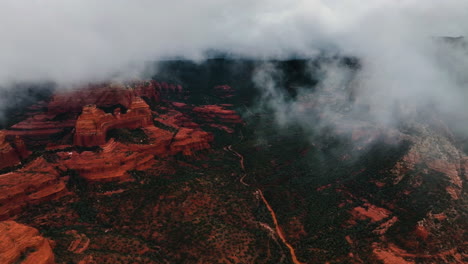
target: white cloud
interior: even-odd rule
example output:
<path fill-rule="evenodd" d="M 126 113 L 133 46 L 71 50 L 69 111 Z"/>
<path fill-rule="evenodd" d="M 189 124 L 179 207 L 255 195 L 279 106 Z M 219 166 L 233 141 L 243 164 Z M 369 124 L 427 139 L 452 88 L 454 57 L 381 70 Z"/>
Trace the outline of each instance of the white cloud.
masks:
<path fill-rule="evenodd" d="M 207 49 L 215 49 L 255 57 L 286 57 L 291 54 L 313 55 L 320 49 L 332 47 L 362 59 L 364 66 L 361 76 L 361 100 L 367 100 L 376 107 L 394 104 L 398 100 L 407 98 L 425 103 L 434 99 L 444 106 L 462 104 L 467 95 L 457 92 L 461 85 L 440 61 L 436 60 L 430 37 L 446 35 L 455 36 L 468 34 L 468 0 L 295 0 L 176 0 L 172 1 L 152 0 L 37 0 L 33 1 L 15 0 L 2 0 L 0 4 L 0 86 L 7 87 L 9 83 L 20 81 L 53 81 L 63 84 L 103 80 L 118 74 L 136 75 L 143 67 L 145 62 L 175 56 L 200 60 Z M 456 57 L 460 76 L 468 66 L 465 52 Z M 385 119 L 389 112 L 382 111 L 378 118 Z"/>

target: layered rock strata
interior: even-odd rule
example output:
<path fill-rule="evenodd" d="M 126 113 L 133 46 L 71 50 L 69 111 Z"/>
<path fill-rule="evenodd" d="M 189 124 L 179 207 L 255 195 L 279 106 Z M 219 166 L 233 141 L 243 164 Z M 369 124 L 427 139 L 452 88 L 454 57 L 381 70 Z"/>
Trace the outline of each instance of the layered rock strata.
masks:
<path fill-rule="evenodd" d="M 125 128 L 134 129 L 151 125 L 152 123 L 152 116 L 148 105 L 139 97 L 134 97 L 126 113 L 122 114 L 118 108 L 113 114 L 106 113 L 94 105 L 85 106 L 82 113 L 76 122 L 74 140 L 74 144 L 78 146 L 88 146 L 86 147 L 101 145 L 106 143 L 106 137 L 108 130 L 116 128 Z"/>
<path fill-rule="evenodd" d="M 64 180 L 58 176 L 60 176 L 58 171 L 49 163 L 41 157 L 28 164 L 23 168 L 16 171 L 0 175 L 0 219 L 7 219 L 21 211 L 21 210 L 25 205 L 38 203 L 59 197 L 67 193 L 67 189 Z"/>
<path fill-rule="evenodd" d="M 52 242 L 40 235 L 37 229 L 12 221 L 4 221 L 0 223 L 0 263 L 5 264 L 55 264 L 55 258 L 51 246 Z"/>

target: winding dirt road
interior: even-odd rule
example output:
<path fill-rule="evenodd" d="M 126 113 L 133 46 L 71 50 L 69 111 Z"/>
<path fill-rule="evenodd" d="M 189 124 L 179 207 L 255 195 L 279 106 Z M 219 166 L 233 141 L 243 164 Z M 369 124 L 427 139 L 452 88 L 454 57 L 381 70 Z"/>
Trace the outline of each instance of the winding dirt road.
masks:
<path fill-rule="evenodd" d="M 306 264 L 298 260 L 294 249 L 291 244 L 288 243 L 286 238 L 278 222 L 276 214 L 261 190 L 257 188 L 255 193 L 259 196 L 269 211 L 275 226 L 276 235 L 279 237 L 282 242 L 289 250 L 291 257 L 292 262 L 295 264 Z M 240 166 L 243 172 L 243 174 L 240 179 L 240 181 L 243 185 L 251 187 L 250 185 L 244 182 L 244 179 L 247 175 L 245 168 L 243 155 L 232 149 L 232 145 L 229 145 L 225 150 L 230 152 L 238 157 L 239 157 Z"/>

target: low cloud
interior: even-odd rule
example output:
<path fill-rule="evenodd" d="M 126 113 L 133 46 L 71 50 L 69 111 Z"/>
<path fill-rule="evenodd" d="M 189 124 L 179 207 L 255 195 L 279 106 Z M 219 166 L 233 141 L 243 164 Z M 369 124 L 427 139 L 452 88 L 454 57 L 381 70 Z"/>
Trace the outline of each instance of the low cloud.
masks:
<path fill-rule="evenodd" d="M 255 0 L 203 0 L 197 1 L 181 0 L 175 1 L 73 0 L 69 1 L 55 0 L 29 1 L 5 0 L 0 3 L 0 87 L 6 89 L 16 83 L 27 82 L 54 82 L 64 87 L 84 82 L 131 78 L 142 74 L 151 61 L 170 58 L 204 59 L 208 51 L 213 50 L 260 59 L 298 57 L 313 57 L 323 53 L 354 56 L 360 59 L 363 68 L 353 77 L 351 84 L 355 92 L 355 100 L 361 105 L 368 105 L 372 110 L 374 119 L 385 124 L 395 122 L 393 109 L 401 103 L 416 107 L 430 105 L 447 114 L 465 111 L 468 62 L 466 47 L 434 41 L 434 37 L 468 35 L 468 1 L 452 0 L 405 1 L 385 0 L 364 1 L 352 0 Z M 275 107 L 279 122 L 284 124 L 286 119 L 304 121 L 297 102 L 287 102 L 274 83 L 268 76 L 281 73 L 268 66 L 255 77 L 258 84 L 265 92 L 263 104 Z M 322 98 L 332 90 L 338 95 L 344 85 L 348 85 L 349 71 L 332 63 L 323 66 L 324 77 L 320 84 Z M 325 103 L 322 109 L 332 117 L 335 110 Z M 305 89 L 302 98 L 308 98 Z"/>

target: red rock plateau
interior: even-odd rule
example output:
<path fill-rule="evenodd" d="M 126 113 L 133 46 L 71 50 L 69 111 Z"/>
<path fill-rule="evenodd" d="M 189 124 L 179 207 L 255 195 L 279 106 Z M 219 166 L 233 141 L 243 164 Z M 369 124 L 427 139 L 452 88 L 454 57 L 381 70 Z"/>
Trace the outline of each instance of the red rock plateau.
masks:
<path fill-rule="evenodd" d="M 112 181 L 121 181 L 129 179 L 128 170 L 143 170 L 150 167 L 154 161 L 154 158 L 150 153 L 138 152 L 138 149 L 132 148 L 126 145 L 110 140 L 108 143 L 102 146 L 102 151 L 96 152 L 90 151 L 86 151 L 79 153 L 75 151 L 69 152 L 59 152 L 58 155 L 61 159 L 60 166 L 64 166 L 65 168 L 77 171 L 81 177 L 89 181 L 99 182 Z"/>
<path fill-rule="evenodd" d="M 91 84 L 85 87 L 78 88 L 70 91 L 63 91 L 54 95 L 48 103 L 44 102 L 28 107 L 30 111 L 26 119 L 10 127 L 5 133 L 9 136 L 22 136 L 30 142 L 36 142 L 40 145 L 50 141 L 51 136 L 61 133 L 68 128 L 74 128 L 77 117 L 81 113 L 84 106 L 91 105 L 95 105 L 102 108 L 118 105 L 126 109 L 130 107 L 135 97 L 147 98 L 153 102 L 159 102 L 161 91 L 178 93 L 182 91 L 182 87 L 178 85 L 157 82 L 152 81 L 135 81 L 126 83 L 100 84 Z M 46 112 L 42 112 L 42 108 L 47 108 Z"/>
<path fill-rule="evenodd" d="M 37 229 L 11 221 L 0 222 L 0 240 L 2 244 L 0 244 L 0 263 L 5 264 L 55 264 L 55 258 L 51 246 L 53 243 L 40 235 Z"/>
<path fill-rule="evenodd" d="M 59 177 L 59 172 L 50 164 L 44 158 L 40 157 L 26 165 L 22 168 L 16 171 L 0 175 L 0 219 L 7 219 L 14 216 L 20 212 L 23 207 L 29 204 L 36 204 L 57 198 L 67 193 L 67 189 L 64 180 Z"/>

